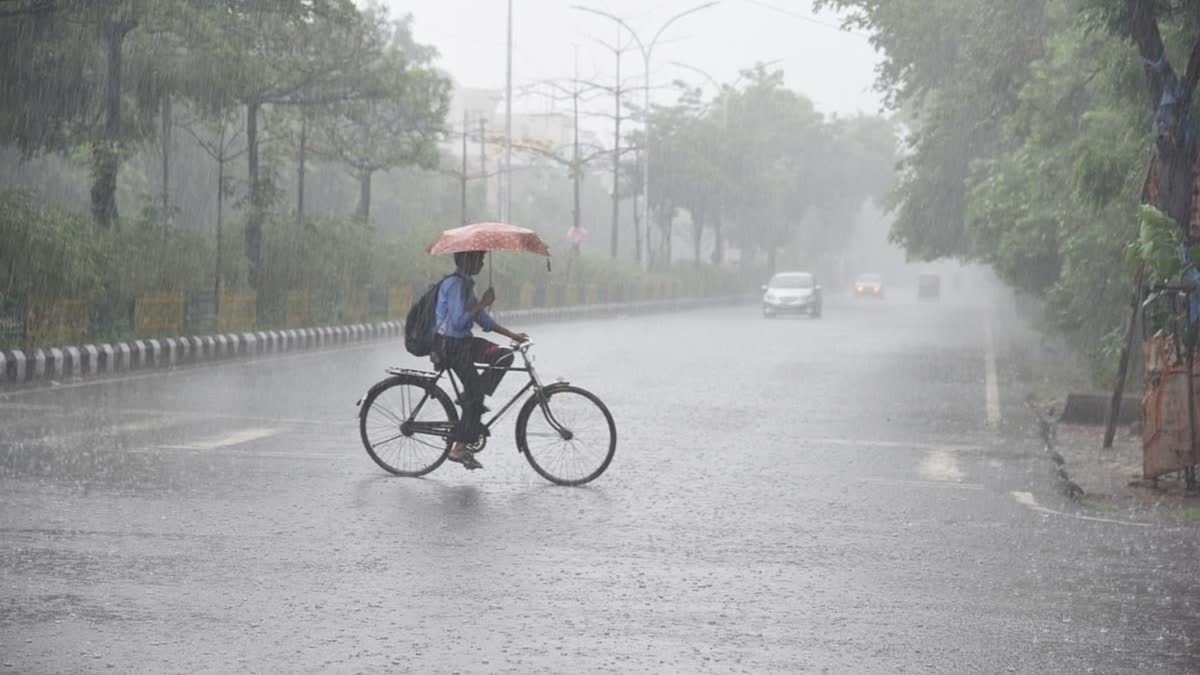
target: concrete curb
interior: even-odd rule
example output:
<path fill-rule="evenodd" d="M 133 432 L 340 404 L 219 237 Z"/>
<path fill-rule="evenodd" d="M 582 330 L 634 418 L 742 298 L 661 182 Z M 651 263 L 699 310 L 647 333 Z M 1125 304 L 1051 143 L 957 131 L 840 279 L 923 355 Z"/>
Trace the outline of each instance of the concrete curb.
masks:
<path fill-rule="evenodd" d="M 134 340 L 109 344 L 89 344 L 35 349 L 28 352 L 20 350 L 0 351 L 0 390 L 6 387 L 82 379 L 103 375 L 153 369 L 169 370 L 181 365 L 197 365 L 236 358 L 278 354 L 377 340 L 395 339 L 403 335 L 403 321 L 379 322 L 309 328 Z M 506 322 L 535 323 L 568 319 L 603 318 L 624 315 L 658 313 L 745 302 L 750 296 L 731 295 L 708 298 L 666 299 L 624 304 L 612 303 L 563 307 L 498 310 L 494 314 L 497 319 Z"/>
<path fill-rule="evenodd" d="M 1085 491 L 1071 479 L 1066 467 L 1065 458 L 1056 450 L 1056 439 L 1055 422 L 1045 417 L 1032 404 L 1026 403 L 1028 407 L 1037 420 L 1043 448 L 1048 457 L 1055 467 L 1055 474 L 1059 487 L 1067 497 L 1074 501 L 1078 501 L 1085 495 Z"/>

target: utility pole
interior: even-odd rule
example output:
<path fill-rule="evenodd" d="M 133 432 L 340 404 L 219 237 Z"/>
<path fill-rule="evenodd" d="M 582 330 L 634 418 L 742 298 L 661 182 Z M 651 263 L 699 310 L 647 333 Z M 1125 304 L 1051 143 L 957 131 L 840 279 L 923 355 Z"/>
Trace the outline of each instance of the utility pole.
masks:
<path fill-rule="evenodd" d="M 301 106 L 300 113 L 300 128 L 297 169 L 297 225 L 302 226 L 304 222 L 305 205 L 304 200 L 305 196 L 307 143 L 307 115 L 305 107 Z"/>
<path fill-rule="evenodd" d="M 511 222 L 512 218 L 511 210 L 512 184 L 512 71 L 513 43 L 513 0 L 507 0 L 507 39 L 506 62 L 506 93 L 505 116 L 505 158 L 504 197 L 501 218 L 502 222 Z"/>
<path fill-rule="evenodd" d="M 626 118 L 624 113 L 625 103 L 624 99 L 627 89 L 621 77 L 623 56 L 630 48 L 631 42 L 622 43 L 623 26 L 618 23 L 616 27 L 616 42 L 610 43 L 597 39 L 593 40 L 612 53 L 615 61 L 615 80 L 613 85 L 590 83 L 593 87 L 612 93 L 614 108 L 612 115 L 614 127 L 612 153 L 611 227 L 610 236 L 610 254 L 613 259 L 618 258 L 620 251 L 620 204 L 621 196 L 620 179 L 622 154 L 633 148 L 623 148 L 621 133 L 623 123 Z M 634 239 L 640 243 L 639 235 L 635 234 Z M 639 253 L 637 260 L 641 261 Z"/>
<path fill-rule="evenodd" d="M 487 142 L 487 130 L 486 132 L 487 120 L 484 116 L 479 119 L 479 150 L 481 173 L 486 173 L 487 161 L 487 152 L 486 148 Z M 482 213 L 488 213 L 487 200 L 486 180 L 484 183 L 485 188 L 484 192 Z"/>
<path fill-rule="evenodd" d="M 468 181 L 468 164 L 467 160 L 468 152 L 468 137 L 469 119 L 467 110 L 464 109 L 463 116 L 462 132 L 461 153 L 460 192 L 460 220 L 463 225 L 467 225 L 467 203 Z"/>
<path fill-rule="evenodd" d="M 168 222 L 172 219 L 170 199 L 170 164 L 172 129 L 172 97 L 168 94 L 163 97 L 161 111 L 162 165 L 162 205 L 164 222 Z"/>
<path fill-rule="evenodd" d="M 572 91 L 572 107 L 573 115 L 572 119 L 573 141 L 571 170 L 573 185 L 573 228 L 579 228 L 581 224 L 580 184 L 582 177 L 582 171 L 579 141 L 579 102 L 580 94 L 578 56 L 578 46 L 576 45 L 574 51 L 574 85 Z"/>
<path fill-rule="evenodd" d="M 651 144 L 650 117 L 651 59 L 655 47 L 664 33 L 673 23 L 686 16 L 717 5 L 721 0 L 713 0 L 673 15 L 663 23 L 648 42 L 642 40 L 638 34 L 626 20 L 609 12 L 574 4 L 571 8 L 605 17 L 616 22 L 628 30 L 642 54 L 644 71 L 643 93 L 644 139 L 642 153 L 642 199 L 643 219 L 649 232 L 650 218 L 650 148 Z"/>
<path fill-rule="evenodd" d="M 600 157 L 607 157 L 609 153 L 607 148 L 591 146 L 584 147 L 580 139 L 580 100 L 591 91 L 604 88 L 596 84 L 579 80 L 577 71 L 576 75 L 569 85 L 552 81 L 543 82 L 539 85 L 549 90 L 551 99 L 555 101 L 570 101 L 571 109 L 570 121 L 572 137 L 568 142 L 555 147 L 548 147 L 543 144 L 533 143 L 521 143 L 517 145 L 518 149 L 549 160 L 563 167 L 572 183 L 572 228 L 579 228 L 582 224 L 582 182 L 584 178 L 584 168 Z M 559 113 L 547 113 L 558 118 Z"/>
<path fill-rule="evenodd" d="M 619 248 L 619 208 L 620 194 L 619 183 L 621 144 L 621 123 L 622 95 L 623 91 L 621 83 L 621 51 L 616 52 L 616 73 L 614 97 L 614 137 L 612 179 L 612 204 L 610 246 L 610 256 L 614 259 L 618 258 Z M 618 26 L 618 41 L 620 31 Z"/>

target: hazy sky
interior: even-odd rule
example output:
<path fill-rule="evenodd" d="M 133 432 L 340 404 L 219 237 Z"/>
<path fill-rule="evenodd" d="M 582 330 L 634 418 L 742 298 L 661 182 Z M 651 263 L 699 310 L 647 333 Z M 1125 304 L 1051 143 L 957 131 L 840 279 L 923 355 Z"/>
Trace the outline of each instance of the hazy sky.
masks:
<path fill-rule="evenodd" d="M 847 114 L 879 112 L 881 98 L 871 89 L 878 57 L 864 36 L 838 30 L 838 17 L 829 14 L 813 15 L 810 0 L 723 0 L 719 5 L 679 20 L 669 28 L 653 51 L 652 81 L 663 86 L 679 78 L 697 85 L 708 82 L 705 77 L 671 64 L 675 61 L 700 68 L 722 83 L 735 80 L 740 70 L 756 63 L 780 60 L 776 67 L 784 69 L 787 85 L 809 96 L 821 112 Z M 594 40 L 616 42 L 617 24 L 608 19 L 571 9 L 574 0 L 514 0 L 514 87 L 543 80 L 571 78 L 577 45 L 581 78 L 611 81 L 615 58 Z M 383 0 L 396 17 L 410 12 L 414 18 L 417 40 L 437 47 L 441 55 L 439 63 L 465 87 L 504 87 L 506 0 Z M 701 3 L 696 0 L 580 0 L 583 4 L 624 17 L 646 41 L 670 16 Z M 641 83 L 642 59 L 636 50 L 625 54 L 622 74 Z M 662 102 L 675 95 L 666 89 L 660 95 Z M 707 96 L 714 88 L 705 83 Z"/>

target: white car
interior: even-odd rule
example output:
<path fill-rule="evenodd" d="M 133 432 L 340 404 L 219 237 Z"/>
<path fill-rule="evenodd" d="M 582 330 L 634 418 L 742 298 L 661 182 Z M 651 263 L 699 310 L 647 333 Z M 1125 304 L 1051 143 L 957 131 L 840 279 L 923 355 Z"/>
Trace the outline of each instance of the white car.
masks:
<path fill-rule="evenodd" d="M 762 310 L 764 318 L 771 318 L 784 313 L 804 313 L 813 318 L 820 318 L 822 314 L 822 290 L 813 274 L 806 272 L 785 272 L 774 275 L 768 283 L 762 287 L 764 294 L 762 298 Z"/>

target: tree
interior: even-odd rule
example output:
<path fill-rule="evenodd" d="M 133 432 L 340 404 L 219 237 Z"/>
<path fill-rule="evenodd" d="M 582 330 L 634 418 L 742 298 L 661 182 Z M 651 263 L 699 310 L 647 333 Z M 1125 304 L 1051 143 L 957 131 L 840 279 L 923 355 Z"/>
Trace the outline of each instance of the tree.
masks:
<path fill-rule="evenodd" d="M 1179 224 L 1189 242 L 1200 241 L 1200 219 L 1195 215 L 1196 163 L 1200 144 L 1196 136 L 1200 128 L 1191 118 L 1191 109 L 1197 85 L 1200 81 L 1200 8 L 1193 3 L 1178 4 L 1159 0 L 1125 0 L 1119 5 L 1093 2 L 1095 9 L 1116 33 L 1133 40 L 1145 65 L 1146 78 L 1149 85 L 1151 107 L 1154 112 L 1154 154 L 1151 184 L 1152 202 Z M 1170 16 L 1182 25 L 1184 34 L 1180 40 L 1188 55 L 1182 79 L 1176 72 L 1159 26 L 1159 16 Z"/>
<path fill-rule="evenodd" d="M 215 247 L 216 255 L 214 290 L 215 301 L 218 308 L 223 283 L 222 268 L 224 213 L 224 199 L 232 191 L 226 173 L 226 168 L 229 163 L 247 152 L 244 141 L 244 129 L 240 127 L 233 111 L 228 111 L 222 114 L 210 115 L 205 118 L 181 121 L 180 125 L 194 140 L 203 151 L 217 163 L 216 193 Z"/>
<path fill-rule="evenodd" d="M 1103 379 L 1111 375 L 1111 355 L 1133 276 L 1120 273 L 1126 246 L 1137 237 L 1137 205 L 1144 197 L 1161 206 L 1186 232 L 1189 228 L 1195 152 L 1186 123 L 1200 67 L 1200 5 L 1162 0 L 1040 0 L 1024 3 L 957 2 L 935 3 L 916 0 L 818 0 L 817 6 L 849 10 L 849 24 L 869 31 L 885 56 L 878 83 L 892 106 L 905 112 L 912 129 L 900 184 L 891 197 L 897 215 L 892 235 L 915 258 L 955 257 L 989 263 L 1009 284 L 1042 300 L 1051 323 L 1073 337 Z M 1187 62 L 1187 70 L 1178 77 L 1170 64 Z M 1152 169 L 1146 169 L 1147 147 L 1153 147 Z"/>
<path fill-rule="evenodd" d="M 744 89 L 729 92 L 727 146 L 722 165 L 728 177 L 728 211 L 735 225 L 734 233 L 744 252 L 760 250 L 766 252 L 769 269 L 774 270 L 778 251 L 789 242 L 794 229 L 820 197 L 824 135 L 823 120 L 808 100 L 782 86 L 783 73 L 759 66 L 744 74 L 748 81 Z"/>
<path fill-rule="evenodd" d="M 654 109 L 650 129 L 654 135 L 652 164 L 657 166 L 651 209 L 657 216 L 662 237 L 663 260 L 671 260 L 673 218 L 678 210 L 690 214 L 694 264 L 700 264 L 705 229 L 714 229 L 714 262 L 721 262 L 726 233 L 748 254 L 764 251 L 773 270 L 779 251 L 796 242 L 812 255 L 834 253 L 849 243 L 850 227 L 865 200 L 880 199 L 893 183 L 896 142 L 893 125 L 884 119 L 865 117 L 826 121 L 806 98 L 782 86 L 782 73 L 758 65 L 741 73 L 745 87 L 722 86 L 715 100 L 704 102 L 699 90 L 684 88 L 676 105 Z M 732 226 L 728 233 L 723 229 L 726 221 Z"/>
<path fill-rule="evenodd" d="M 952 256 L 969 257 L 973 248 L 966 230 L 967 190 L 966 179 L 973 161 L 993 157 L 1001 148 L 1003 121 L 1015 108 L 1031 62 L 1040 55 L 1045 35 L 1045 0 L 1012 3 L 987 0 L 932 2 L 928 0 L 815 0 L 814 6 L 848 11 L 847 25 L 871 32 L 873 45 L 883 54 L 877 85 L 891 107 L 907 111 L 915 124 L 908 141 L 909 148 L 892 202 L 896 215 L 890 236 L 914 258 L 929 260 Z"/>
<path fill-rule="evenodd" d="M 542 139 L 523 139 L 513 143 L 513 148 L 533 156 L 548 160 L 565 168 L 572 185 L 572 228 L 580 228 L 582 224 L 581 186 L 584 179 L 587 167 L 598 159 L 609 153 L 606 149 L 594 146 L 583 146 L 580 141 L 580 101 L 599 86 L 581 81 L 577 77 L 568 83 L 554 82 L 550 81 L 541 83 L 541 87 L 552 91 L 551 98 L 557 100 L 567 99 L 571 102 L 571 124 L 572 142 L 566 147 L 557 147 Z"/>
<path fill-rule="evenodd" d="M 687 209 L 692 225 L 694 264 L 699 266 L 703 234 L 706 224 L 718 216 L 726 176 L 721 172 L 724 131 L 706 112 L 699 91 L 685 88 L 676 106 L 657 108 L 652 114 L 651 164 L 660 168 L 652 176 L 652 212 L 658 215 L 662 235 L 664 259 L 669 262 L 671 258 L 672 223 L 676 208 Z"/>
<path fill-rule="evenodd" d="M 370 96 L 334 104 L 321 129 L 318 153 L 342 161 L 351 169 L 360 186 L 360 195 L 355 217 L 362 222 L 370 222 L 371 178 L 376 172 L 402 166 L 417 166 L 428 169 L 437 168 L 437 143 L 444 135 L 451 83 L 448 78 L 431 67 L 436 51 L 413 42 L 410 16 L 400 21 L 378 26 L 389 33 L 376 39 L 387 46 L 371 69 L 379 89 Z"/>
<path fill-rule="evenodd" d="M 249 208 L 245 232 L 245 253 L 248 260 L 251 287 L 258 288 L 262 280 L 262 228 L 265 216 L 274 199 L 274 188 L 260 173 L 260 117 L 264 107 L 330 104 L 372 95 L 380 90 L 365 65 L 378 63 L 381 46 L 376 40 L 380 33 L 372 29 L 370 16 L 360 13 L 351 0 L 264 1 L 252 2 L 248 0 L 207 13 L 193 25 L 194 71 L 208 74 L 197 81 L 213 84 L 212 106 L 218 107 L 234 103 L 245 109 Z"/>
<path fill-rule="evenodd" d="M 40 152 L 63 152 L 83 142 L 90 148 L 92 175 L 91 197 L 93 218 L 100 227 L 111 228 L 119 222 L 116 195 L 119 167 L 130 143 L 145 135 L 145 130 L 125 115 L 126 99 L 132 99 L 136 111 L 145 111 L 154 97 L 148 96 L 144 81 L 128 82 L 128 75 L 150 76 L 155 72 L 148 64 L 126 62 L 126 40 L 138 25 L 163 15 L 161 6 L 148 7 L 138 0 L 63 0 L 59 2 L 23 2 L 8 10 L 0 23 L 0 57 L 6 65 L 0 74 L 0 141 L 17 145 L 27 158 Z M 103 55 L 98 64 L 93 57 L 96 53 Z"/>

